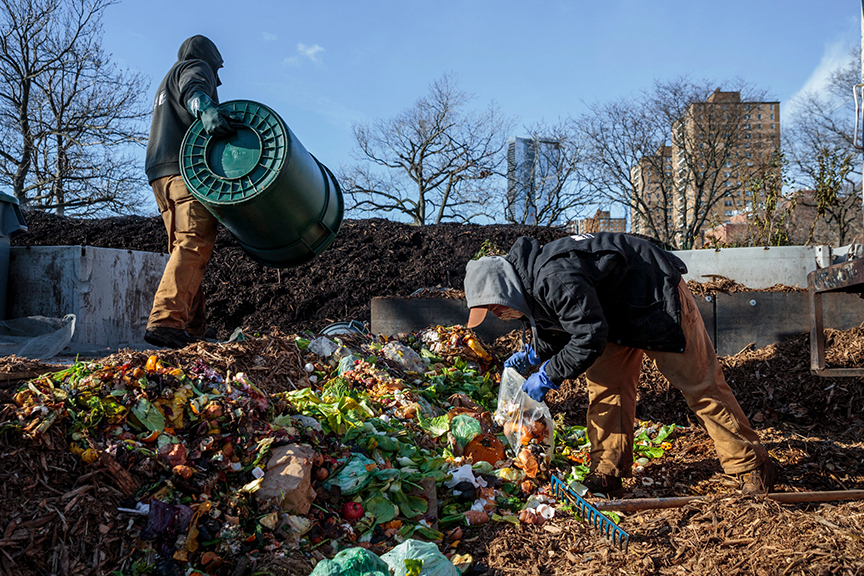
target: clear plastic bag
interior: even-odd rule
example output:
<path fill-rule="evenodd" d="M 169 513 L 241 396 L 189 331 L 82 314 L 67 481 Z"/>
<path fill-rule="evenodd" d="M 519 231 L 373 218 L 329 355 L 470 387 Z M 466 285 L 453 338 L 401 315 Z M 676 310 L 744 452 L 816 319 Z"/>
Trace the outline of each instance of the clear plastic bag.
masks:
<path fill-rule="evenodd" d="M 502 426 L 506 437 L 515 455 L 515 464 L 523 470 L 528 477 L 536 477 L 550 463 L 554 448 L 554 425 L 548 406 L 544 403 L 535 401 L 522 391 L 522 385 L 525 380 L 514 368 L 505 368 L 502 375 L 499 392 L 497 409 L 493 417 L 496 423 Z"/>
<path fill-rule="evenodd" d="M 70 342 L 74 334 L 76 319 L 75 314 L 69 314 L 61 318 L 53 318 L 36 316 L 0 321 L 0 356 L 16 355 L 20 357 L 36 360 L 47 360 L 59 354 Z"/>
<path fill-rule="evenodd" d="M 386 344 L 381 350 L 386 358 L 399 364 L 406 370 L 421 374 L 427 371 L 428 367 L 419 354 L 411 348 L 394 341 Z"/>
<path fill-rule="evenodd" d="M 459 571 L 446 556 L 442 554 L 434 543 L 409 539 L 380 557 L 389 565 L 391 576 L 406 576 L 412 572 L 409 564 L 413 561 L 413 565 L 419 567 L 419 576 L 459 576 Z"/>
<path fill-rule="evenodd" d="M 351 496 L 359 492 L 367 486 L 372 481 L 372 471 L 376 462 L 358 453 L 353 455 L 347 463 L 337 474 L 326 481 L 325 487 L 339 486 L 343 496 Z"/>

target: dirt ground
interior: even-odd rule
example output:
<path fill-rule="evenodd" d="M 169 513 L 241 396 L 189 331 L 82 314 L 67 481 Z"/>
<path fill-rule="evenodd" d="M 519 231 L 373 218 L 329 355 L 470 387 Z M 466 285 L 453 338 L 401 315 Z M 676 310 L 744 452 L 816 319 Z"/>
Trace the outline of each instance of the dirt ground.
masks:
<path fill-rule="evenodd" d="M 864 574 L 864 501 L 858 500 L 792 504 L 734 494 L 733 480 L 722 473 L 709 438 L 691 416 L 682 396 L 646 361 L 640 382 L 638 417 L 682 426 L 667 454 L 624 483 L 628 498 L 706 496 L 683 507 L 621 513 L 621 526 L 631 537 L 626 554 L 582 520 L 564 512 L 542 527 L 493 523 L 467 532 L 454 551 L 475 556 L 470 574 L 503 575 L 671 574 L 776 575 Z M 487 239 L 505 250 L 520 234 L 531 234 L 546 242 L 565 232 L 504 226 L 445 226 L 417 228 L 381 220 L 347 221 L 332 247 L 312 262 L 295 270 L 268 270 L 249 259 L 223 229 L 205 280 L 210 322 L 224 338 L 237 326 L 268 333 L 274 325 L 285 336 L 304 329 L 317 330 L 331 322 L 354 319 L 368 321 L 371 296 L 406 296 L 421 288 L 461 288 L 465 263 Z M 106 469 L 87 467 L 69 452 L 61 435 L 49 435 L 41 446 L 3 435 L 0 446 L 0 574 L 110 574 L 135 547 L 116 508 L 127 504 Z M 776 492 L 864 490 L 864 384 L 860 379 L 818 378 L 809 373 L 809 338 L 803 334 L 786 342 L 721 359 L 726 379 L 781 470 Z M 129 217 L 88 221 L 25 213 L 30 232 L 14 240 L 14 245 L 84 245 L 163 251 L 166 236 L 158 219 Z M 172 361 L 181 366 L 202 356 L 219 367 L 259 371 L 263 389 L 278 392 L 286 376 L 298 372 L 298 363 L 279 348 L 255 349 L 257 341 L 229 349 L 203 343 L 173 354 Z M 856 330 L 828 332 L 828 361 L 830 366 L 864 366 L 864 331 Z M 567 382 L 549 397 L 550 409 L 569 424 L 583 424 L 587 400 L 583 381 Z M 308 557 L 256 560 L 235 568 L 233 574 L 308 574 L 312 567 Z M 49 371 L 52 367 L 9 358 L 0 360 L 0 405 L 9 402 L 14 387 L 27 375 Z M 738 290 L 719 279 L 720 286 L 692 286 L 692 290 Z M 500 339 L 493 350 L 504 355 L 514 335 Z"/>

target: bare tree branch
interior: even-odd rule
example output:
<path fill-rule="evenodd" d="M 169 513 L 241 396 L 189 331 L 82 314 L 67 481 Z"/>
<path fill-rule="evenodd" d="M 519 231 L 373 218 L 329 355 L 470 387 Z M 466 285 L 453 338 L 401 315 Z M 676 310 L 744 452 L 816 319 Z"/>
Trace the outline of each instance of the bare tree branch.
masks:
<path fill-rule="evenodd" d="M 354 202 L 348 208 L 361 213 L 394 213 L 406 216 L 416 225 L 442 222 L 446 220 L 467 221 L 480 215 L 489 216 L 493 189 L 492 178 L 503 161 L 504 137 L 511 125 L 494 104 L 481 111 L 465 109 L 471 98 L 457 87 L 455 79 L 448 74 L 433 82 L 427 95 L 421 98 L 410 108 L 391 119 L 378 120 L 371 124 L 356 124 L 353 131 L 358 150 L 357 159 L 361 164 L 342 169 L 340 176 L 345 192 Z"/>
<path fill-rule="evenodd" d="M 622 205 L 657 238 L 673 246 L 687 248 L 694 245 L 715 209 L 724 198 L 744 195 L 748 175 L 768 159 L 770 150 L 780 143 L 748 141 L 748 117 L 766 95 L 741 81 L 727 82 L 725 90 L 740 93 L 740 100 L 733 105 L 706 105 L 718 84 L 713 81 L 693 82 L 687 76 L 656 84 L 638 95 L 607 103 L 589 105 L 589 111 L 575 122 L 585 144 L 585 159 L 580 176 L 610 201 Z M 657 181 L 654 201 L 647 203 L 644 195 L 637 193 L 640 172 L 650 172 Z"/>
<path fill-rule="evenodd" d="M 143 99 L 148 83 L 140 74 L 117 70 L 102 50 L 101 16 L 116 0 L 0 0 L 0 180 L 8 183 L 21 203 L 30 208 L 56 211 L 62 215 L 67 209 L 81 215 L 107 210 L 128 212 L 137 206 L 145 186 L 139 161 L 122 151 L 129 145 L 141 146 L 146 139 L 144 120 L 149 111 Z"/>

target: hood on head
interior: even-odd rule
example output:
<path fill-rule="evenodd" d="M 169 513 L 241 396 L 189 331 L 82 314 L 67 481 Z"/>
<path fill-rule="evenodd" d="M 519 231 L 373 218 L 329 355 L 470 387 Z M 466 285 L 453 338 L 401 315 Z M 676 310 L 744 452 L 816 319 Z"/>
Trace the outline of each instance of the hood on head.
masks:
<path fill-rule="evenodd" d="M 184 41 L 178 51 L 178 61 L 193 60 L 202 60 L 207 63 L 215 74 L 216 74 L 223 64 L 223 60 L 219 51 L 214 43 L 208 38 L 202 35 L 196 35 Z"/>
<path fill-rule="evenodd" d="M 492 305 L 501 305 L 520 311 L 527 319 L 532 317 L 531 310 L 525 297 L 521 281 L 512 265 L 504 257 L 492 256 L 469 261 L 466 267 L 466 273 L 464 285 L 467 304 L 469 308 Z"/>

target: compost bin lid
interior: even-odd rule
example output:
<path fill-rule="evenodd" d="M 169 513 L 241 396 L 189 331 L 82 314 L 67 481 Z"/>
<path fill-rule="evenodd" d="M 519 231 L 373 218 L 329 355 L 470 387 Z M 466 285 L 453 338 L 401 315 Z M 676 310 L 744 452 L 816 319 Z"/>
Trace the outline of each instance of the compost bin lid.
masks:
<path fill-rule="evenodd" d="M 220 109 L 230 113 L 233 119 L 230 123 L 237 130 L 234 134 L 223 138 L 210 136 L 206 133 L 200 120 L 196 120 L 189 128 L 181 145 L 180 160 L 181 173 L 193 196 L 206 205 L 228 205 L 243 202 L 269 189 L 278 176 L 289 155 L 290 138 L 287 127 L 279 116 L 271 109 L 260 103 L 244 100 L 235 100 L 221 104 Z"/>

